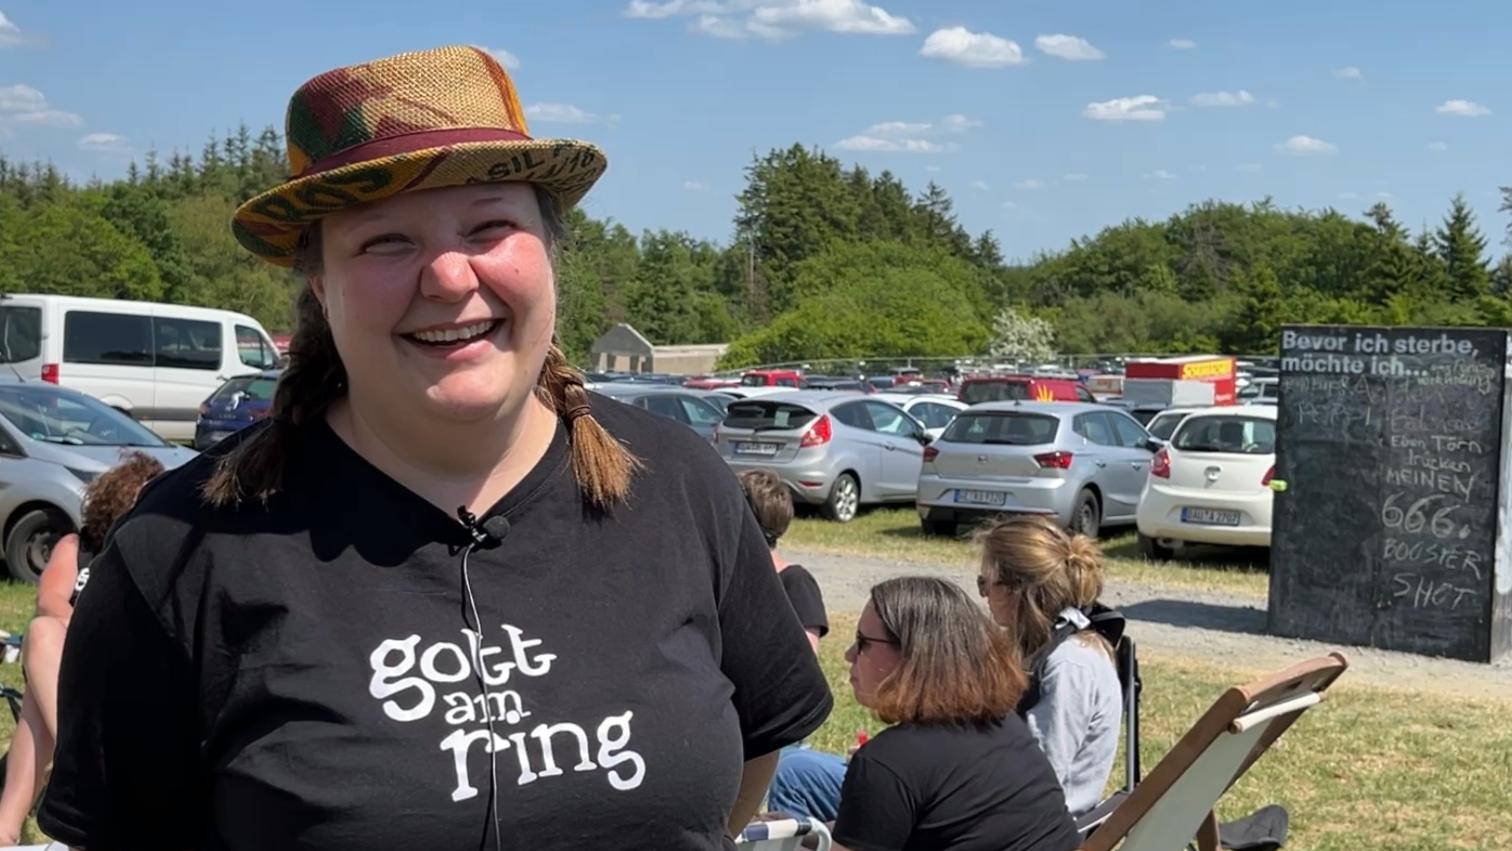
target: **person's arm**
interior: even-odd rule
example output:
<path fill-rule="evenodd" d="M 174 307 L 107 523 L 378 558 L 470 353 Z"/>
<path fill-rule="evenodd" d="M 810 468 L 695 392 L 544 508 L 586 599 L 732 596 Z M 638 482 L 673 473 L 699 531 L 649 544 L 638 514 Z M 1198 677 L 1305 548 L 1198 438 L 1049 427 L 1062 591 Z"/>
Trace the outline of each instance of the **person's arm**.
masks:
<path fill-rule="evenodd" d="M 767 791 L 777 766 L 779 753 L 774 752 L 745 761 L 743 766 L 738 794 L 729 819 L 729 832 L 732 837 L 737 836 L 755 816 Z"/>
<path fill-rule="evenodd" d="M 806 629 L 805 633 L 808 639 L 811 649 L 817 654 L 819 645 L 820 637 L 818 631 L 813 629 Z"/>
<path fill-rule="evenodd" d="M 37 816 L 44 833 L 70 847 L 102 851 L 133 847 L 183 851 L 199 845 L 208 811 L 204 770 L 199 757 L 194 679 L 185 650 L 169 636 L 128 573 L 117 549 L 111 546 L 92 564 L 89 591 L 81 596 L 67 634 L 59 675 L 58 698 L 59 725 L 52 775 Z"/>
<path fill-rule="evenodd" d="M 79 536 L 72 533 L 63 536 L 56 542 L 39 581 L 37 596 L 37 614 L 67 620 L 72 616 L 73 606 L 69 603 L 78 575 Z"/>
<path fill-rule="evenodd" d="M 1086 739 L 1093 713 L 1092 691 L 1094 686 L 1092 672 L 1081 665 L 1051 657 L 1045 667 L 1040 684 L 1040 699 L 1026 714 L 1026 722 L 1041 751 L 1045 754 L 1063 788 L 1070 779 L 1072 764 Z"/>
<path fill-rule="evenodd" d="M 915 826 L 919 807 L 909 783 L 892 769 L 868 756 L 867 747 L 857 751 L 848 766 L 842 788 L 838 812 L 832 826 L 833 848 L 845 851 L 896 851 L 906 846 Z"/>

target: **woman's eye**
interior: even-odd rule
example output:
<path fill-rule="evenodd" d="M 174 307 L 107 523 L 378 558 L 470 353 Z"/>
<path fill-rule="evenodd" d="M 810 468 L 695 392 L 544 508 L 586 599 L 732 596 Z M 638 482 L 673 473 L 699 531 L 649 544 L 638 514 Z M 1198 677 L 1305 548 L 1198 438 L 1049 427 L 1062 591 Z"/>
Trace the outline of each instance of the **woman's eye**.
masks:
<path fill-rule="evenodd" d="M 508 220 L 494 220 L 484 223 L 474 228 L 468 235 L 476 237 L 481 236 L 485 237 L 494 236 L 505 230 L 511 229 L 515 227 L 514 223 Z"/>
<path fill-rule="evenodd" d="M 370 239 L 363 242 L 359 251 L 363 253 L 388 254 L 395 253 L 404 249 L 410 244 L 410 240 L 399 234 L 385 234 Z"/>

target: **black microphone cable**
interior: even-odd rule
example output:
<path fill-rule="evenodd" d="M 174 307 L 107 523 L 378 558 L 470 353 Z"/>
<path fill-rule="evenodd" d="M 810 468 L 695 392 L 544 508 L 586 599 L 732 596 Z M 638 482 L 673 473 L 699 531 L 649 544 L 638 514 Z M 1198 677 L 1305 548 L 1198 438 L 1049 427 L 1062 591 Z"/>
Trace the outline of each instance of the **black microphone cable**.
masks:
<path fill-rule="evenodd" d="M 459 518 L 473 540 L 462 550 L 460 568 L 464 597 L 471 614 L 471 627 L 476 637 L 472 645 L 473 666 L 484 700 L 484 714 L 489 735 L 488 748 L 490 759 L 490 792 L 489 813 L 493 828 L 495 851 L 502 851 L 502 834 L 500 825 L 496 735 L 494 727 L 492 695 L 486 680 L 482 658 L 483 632 L 476 600 L 470 584 L 469 567 L 469 556 L 476 550 L 490 544 L 491 535 L 478 526 L 476 517 L 463 506 L 458 509 Z M 467 625 L 467 618 L 464 612 L 464 624 Z M 487 846 L 485 833 L 483 846 Z M 500 541 L 494 540 L 493 545 L 497 545 Z"/>

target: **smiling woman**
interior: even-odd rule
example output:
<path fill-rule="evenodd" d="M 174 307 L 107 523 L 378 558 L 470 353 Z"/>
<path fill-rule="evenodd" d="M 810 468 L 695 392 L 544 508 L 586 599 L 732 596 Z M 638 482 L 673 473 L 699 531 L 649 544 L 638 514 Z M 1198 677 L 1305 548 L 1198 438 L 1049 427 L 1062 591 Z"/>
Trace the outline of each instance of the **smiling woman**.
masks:
<path fill-rule="evenodd" d="M 604 171 L 603 154 L 587 142 L 531 139 L 508 74 L 484 51 L 444 47 L 322 73 L 293 95 L 287 124 L 294 178 L 245 204 L 232 227 L 249 251 L 305 276 L 295 336 L 268 415 L 146 491 L 139 509 L 118 527 L 72 623 L 60 681 L 60 736 L 52 786 L 38 819 L 47 833 L 76 847 L 315 848 L 436 847 L 606 848 L 724 849 L 757 808 L 778 750 L 819 727 L 832 698 L 771 565 L 766 542 L 734 476 L 706 442 L 639 409 L 590 395 L 554 343 L 557 302 L 552 255 L 565 211 Z"/>

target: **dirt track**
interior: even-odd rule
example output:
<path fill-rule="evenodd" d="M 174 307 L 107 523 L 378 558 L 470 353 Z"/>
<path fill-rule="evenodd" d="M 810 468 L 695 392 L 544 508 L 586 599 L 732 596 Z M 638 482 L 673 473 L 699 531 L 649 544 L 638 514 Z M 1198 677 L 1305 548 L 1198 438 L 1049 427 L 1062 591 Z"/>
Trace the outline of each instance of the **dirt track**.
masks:
<path fill-rule="evenodd" d="M 1103 601 L 1123 611 L 1130 619 L 1130 633 L 1138 642 L 1140 658 L 1199 662 L 1244 669 L 1273 670 L 1335 649 L 1343 651 L 1352 664 L 1346 679 L 1351 683 L 1404 691 L 1512 701 L 1512 656 L 1490 666 L 1366 648 L 1339 646 L 1267 635 L 1265 597 L 1110 582 Z M 807 567 L 817 578 L 831 613 L 850 615 L 860 612 L 870 586 L 886 578 L 906 574 L 943 576 L 956 581 L 975 595 L 974 576 L 960 568 L 859 556 L 840 556 L 784 549 L 784 556 Z"/>

